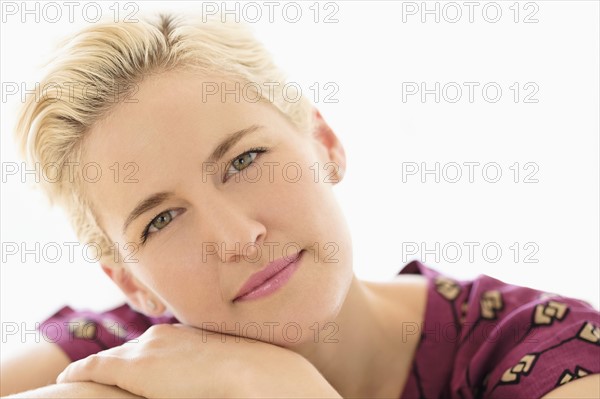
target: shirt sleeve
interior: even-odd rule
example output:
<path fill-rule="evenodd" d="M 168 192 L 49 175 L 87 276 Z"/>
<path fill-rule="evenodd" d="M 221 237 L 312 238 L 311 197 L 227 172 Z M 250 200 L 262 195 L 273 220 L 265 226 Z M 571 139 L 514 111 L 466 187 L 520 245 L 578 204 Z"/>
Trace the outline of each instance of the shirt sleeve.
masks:
<path fill-rule="evenodd" d="M 424 321 L 420 329 L 421 337 L 412 368 L 402 398 L 491 399 L 538 399 L 557 388 L 576 379 L 600 373 L 600 312 L 587 302 L 526 287 L 509 284 L 485 275 L 466 281 L 460 281 L 427 267 L 418 261 L 412 261 L 399 274 L 420 274 L 427 277 L 429 283 L 428 302 Z"/>
<path fill-rule="evenodd" d="M 40 324 L 39 330 L 46 341 L 57 344 L 67 355 L 73 361 L 79 360 L 103 350 L 111 348 L 133 340 L 138 337 L 153 324 L 168 323 L 174 323 L 178 321 L 172 317 L 166 317 L 150 318 L 133 310 L 127 303 L 101 313 L 85 310 L 75 310 L 68 306 L 64 306 Z"/>
<path fill-rule="evenodd" d="M 465 310 L 467 314 L 463 328 L 462 339 L 458 349 L 455 365 L 453 379 L 456 388 L 462 389 L 465 396 L 484 399 L 519 398 L 535 399 L 543 396 L 558 387 L 576 379 L 600 372 L 600 313 L 587 303 L 583 301 L 504 283 L 488 276 L 482 276 L 474 282 Z"/>

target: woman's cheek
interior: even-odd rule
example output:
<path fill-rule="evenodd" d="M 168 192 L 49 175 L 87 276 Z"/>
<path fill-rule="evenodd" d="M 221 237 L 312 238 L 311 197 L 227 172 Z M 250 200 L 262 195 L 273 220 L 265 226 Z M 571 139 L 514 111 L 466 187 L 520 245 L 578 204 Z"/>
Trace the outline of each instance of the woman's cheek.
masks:
<path fill-rule="evenodd" d="M 136 271 L 146 285 L 150 287 L 159 295 L 165 298 L 169 298 L 177 295 L 179 287 L 186 283 L 187 279 L 193 278 L 189 273 L 193 268 L 193 247 L 187 244 L 185 240 L 178 240 L 177 237 L 168 237 L 165 235 L 161 237 L 154 237 L 155 239 L 144 252 L 136 266 Z M 199 265 L 195 265 L 198 270 L 202 270 Z M 176 232 L 173 236 L 183 233 L 184 232 Z"/>

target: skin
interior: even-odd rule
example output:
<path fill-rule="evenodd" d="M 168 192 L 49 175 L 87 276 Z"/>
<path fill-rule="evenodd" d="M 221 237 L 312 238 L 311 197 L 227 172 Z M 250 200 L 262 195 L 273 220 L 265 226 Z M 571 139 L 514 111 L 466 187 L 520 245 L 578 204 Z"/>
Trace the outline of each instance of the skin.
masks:
<path fill-rule="evenodd" d="M 71 364 L 59 378 L 59 384 L 20 394 L 13 397 L 283 397 L 290 395 L 304 397 L 400 397 L 411 365 L 419 336 L 405 334 L 404 323 L 421 323 L 426 305 L 426 281 L 420 276 L 406 276 L 387 283 L 358 281 L 352 272 L 351 242 L 348 229 L 330 188 L 344 175 L 345 157 L 342 145 L 317 112 L 317 126 L 313 135 L 302 135 L 274 109 L 264 104 L 211 101 L 197 102 L 203 79 L 179 72 L 156 76 L 143 82 L 136 97 L 140 102 L 118 105 L 111 116 L 93 128 L 87 140 L 85 162 L 99 162 L 106 178 L 86 187 L 100 218 L 100 224 L 116 243 L 137 242 L 146 221 L 165 209 L 182 208 L 168 226 L 134 252 L 136 261 L 102 267 L 127 295 L 132 306 L 152 317 L 170 311 L 186 325 L 153 326 L 140 337 L 137 344 L 120 346 Z M 273 180 L 221 182 L 217 174 L 202 183 L 200 164 L 221 137 L 255 123 L 267 127 L 261 134 L 241 141 L 223 157 L 227 161 L 253 146 L 267 146 L 271 150 L 255 162 L 297 162 L 302 168 L 302 176 L 310 177 L 291 184 L 276 173 Z M 292 242 L 307 250 L 301 266 L 286 286 L 267 298 L 244 302 L 231 302 L 244 280 L 271 260 L 283 256 L 282 244 Z M 205 335 L 207 339 L 199 340 L 209 321 L 226 324 L 226 333 L 235 334 L 234 323 L 298 323 L 303 334 L 299 341 L 284 340 L 280 329 L 262 346 L 241 341 L 241 346 L 223 346 L 220 334 Z M 132 224 L 126 234 L 121 234 L 121 224 L 138 201 L 154 191 L 175 190 L 177 196 Z M 547 394 L 543 398 L 600 397 L 600 375 L 592 375 L 572 382 Z M 217 252 L 202 259 L 202 242 L 224 243 L 226 249 L 236 249 L 235 243 L 255 242 L 263 249 L 265 242 L 280 243 L 272 257 L 266 250 L 258 261 L 252 252 Z M 137 183 L 114 183 L 111 166 L 117 161 L 122 168 L 128 161 L 138 164 Z M 327 168 L 315 184 L 310 166 L 317 162 L 322 166 L 331 161 L 339 166 L 332 181 L 325 179 Z M 327 262 L 330 253 L 321 244 L 316 252 L 314 243 L 336 242 L 335 263 Z M 315 323 L 323 329 L 315 342 Z M 193 356 L 197 341 L 206 345 Z M 158 304 L 154 310 L 147 305 L 148 298 Z M 271 382 L 272 375 L 278 375 L 277 385 Z M 231 387 L 244 390 L 217 391 Z M 196 377 L 186 379 L 192 369 Z M 206 390 L 210 384 L 218 390 Z"/>
<path fill-rule="evenodd" d="M 36 399 L 40 398 L 65 399 L 69 398 L 86 399 L 93 399 L 102 398 L 106 399 L 113 398 L 141 398 L 141 397 L 115 387 L 91 382 L 77 382 L 73 383 L 66 383 L 50 385 L 33 390 L 27 391 L 5 397 L 8 399 Z"/>
<path fill-rule="evenodd" d="M 309 176 L 295 183 L 286 182 L 278 171 L 270 183 L 266 166 L 260 180 L 221 183 L 219 174 L 202 176 L 202 163 L 224 135 L 258 123 L 266 127 L 264 132 L 256 133 L 225 155 L 224 160 L 235 157 L 251 146 L 266 146 L 273 149 L 261 156 L 262 161 L 285 163 L 296 162 L 306 169 L 315 162 L 322 164 L 329 161 L 327 151 L 301 137 L 286 120 L 267 104 L 223 102 L 215 95 L 204 104 L 200 95 L 203 80 L 189 76 L 169 75 L 144 82 L 138 93 L 139 103 L 119 106 L 110 119 L 91 131 L 83 163 L 98 162 L 108 178 L 87 186 L 100 217 L 101 223 L 113 241 L 121 244 L 140 241 L 139 236 L 156 213 L 172 208 L 186 209 L 174 218 L 169 226 L 154 235 L 132 255 L 139 262 L 127 264 L 133 275 L 158 302 L 172 312 L 182 323 L 199 327 L 208 322 L 258 322 L 267 321 L 296 322 L 307 328 L 315 322 L 329 321 L 338 312 L 352 280 L 351 243 L 343 217 L 331 191 L 332 184 L 315 184 Z M 310 251 L 295 279 L 299 282 L 286 287 L 285 307 L 280 306 L 283 298 L 272 296 L 256 304 L 231 302 L 245 280 L 268 262 L 295 252 L 299 247 Z M 156 191 L 176 190 L 177 197 L 136 220 L 123 236 L 121 228 L 128 214 L 140 200 Z M 132 161 L 140 167 L 135 176 L 139 183 L 115 183 L 107 171 L 116 162 L 122 165 Z M 315 267 L 327 253 L 323 249 L 328 242 L 340 249 L 335 255 L 338 262 Z M 253 243 L 262 248 L 260 260 L 248 261 L 242 257 L 256 259 Z M 216 244 L 219 249 L 216 255 L 206 255 L 206 246 Z M 327 303 L 327 307 L 306 307 L 311 300 Z M 310 246 L 319 242 L 319 255 Z M 292 244 L 287 254 L 282 252 L 285 244 Z M 275 246 L 271 256 L 266 242 Z"/>
<path fill-rule="evenodd" d="M 331 188 L 342 179 L 346 161 L 343 147 L 333 132 L 316 111 L 316 130 L 310 134 L 300 132 L 270 104 L 236 100 L 232 95 L 225 102 L 218 96 L 201 97 L 203 82 L 218 82 L 222 80 L 179 71 L 152 76 L 143 82 L 135 96 L 138 103 L 120 103 L 107 118 L 93 127 L 85 141 L 83 163 L 97 162 L 104 173 L 100 180 L 85 186 L 101 226 L 113 242 L 119 243 L 123 256 L 137 261 L 102 267 L 127 296 L 132 306 L 150 316 L 171 312 L 184 325 L 243 336 L 245 325 L 261 325 L 259 339 L 299 354 L 310 362 L 342 397 L 399 396 L 408 373 L 418 336 L 402 336 L 402 322 L 420 322 L 424 314 L 426 286 L 424 278 L 416 276 L 388 284 L 377 284 L 358 280 L 352 270 L 352 243 L 347 224 Z M 232 302 L 248 277 L 275 259 L 292 255 L 300 249 L 305 250 L 300 267 L 284 287 L 270 296 L 248 301 Z M 203 173 L 203 164 L 212 150 L 227 134 L 253 125 L 264 126 L 235 144 L 219 162 L 220 170 L 214 174 Z M 175 191 L 173 197 L 132 222 L 124 234 L 121 229 L 127 216 L 140 200 L 158 191 Z M 270 150 L 258 156 L 238 177 L 222 183 L 222 173 L 237 171 L 227 163 L 250 148 L 263 145 Z M 172 209 L 170 223 L 155 223 L 152 234 L 145 244 L 126 247 L 124 243 L 140 243 L 140 235 L 155 216 Z M 136 183 L 124 183 L 124 176 L 133 169 L 123 168 L 129 161 L 137 164 Z M 286 339 L 282 326 L 292 322 L 302 333 L 300 340 L 293 340 L 296 329 L 287 330 L 292 339 Z M 301 166 L 302 178 L 292 183 L 297 173 L 292 168 L 284 175 L 283 166 L 293 162 Z M 113 171 L 115 162 L 119 165 L 121 176 L 116 184 Z M 216 243 L 218 251 L 207 253 L 206 243 Z M 264 162 L 278 162 L 272 175 Z M 257 174 L 256 164 L 260 164 L 262 172 L 258 180 L 252 180 Z M 158 306 L 154 309 L 147 304 L 149 298 Z M 315 183 L 314 164 L 320 172 Z M 413 299 L 399 302 L 402 294 Z M 257 338 L 255 329 L 250 329 L 251 338 Z"/>

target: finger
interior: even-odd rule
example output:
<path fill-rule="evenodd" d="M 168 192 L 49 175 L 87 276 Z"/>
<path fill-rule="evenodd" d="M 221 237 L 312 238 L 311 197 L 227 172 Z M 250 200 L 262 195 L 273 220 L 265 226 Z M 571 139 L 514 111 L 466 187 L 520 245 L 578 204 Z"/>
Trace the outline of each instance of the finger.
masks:
<path fill-rule="evenodd" d="M 124 367 L 123 365 L 124 361 L 122 358 L 109 354 L 102 354 L 98 353 L 70 364 L 57 378 L 57 383 L 91 381 L 102 384 L 119 386 L 119 377 Z"/>
<path fill-rule="evenodd" d="M 93 358 L 98 355 L 94 354 L 84 359 L 79 360 L 68 365 L 59 375 L 56 380 L 57 383 L 62 383 L 80 381 L 86 381 L 89 380 L 85 378 L 84 372 L 88 364 L 94 362 Z"/>

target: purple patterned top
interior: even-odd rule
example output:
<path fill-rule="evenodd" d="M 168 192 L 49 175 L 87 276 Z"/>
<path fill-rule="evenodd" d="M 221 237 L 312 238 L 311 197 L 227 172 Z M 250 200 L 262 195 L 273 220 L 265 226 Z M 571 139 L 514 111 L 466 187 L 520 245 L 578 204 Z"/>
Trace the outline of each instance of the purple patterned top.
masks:
<path fill-rule="evenodd" d="M 483 274 L 473 280 L 461 281 L 445 276 L 415 260 L 407 264 L 398 274 L 420 274 L 427 278 L 429 285 L 424 323 L 413 332 L 421 335 L 410 374 L 400 399 L 444 398 L 449 399 L 470 399 L 539 398 L 559 386 L 575 379 L 600 372 L 600 313 L 587 302 L 505 283 Z M 124 305 L 104 312 L 76 311 L 66 305 L 39 326 L 48 341 L 57 343 L 73 361 L 121 344 L 137 337 L 154 324 L 179 322 L 173 317 L 150 318 Z"/>
<path fill-rule="evenodd" d="M 420 329 L 421 340 L 417 349 L 410 375 L 401 398 L 502 399 L 539 398 L 561 385 L 590 374 L 600 373 L 600 313 L 584 301 L 508 284 L 483 274 L 471 281 L 460 281 L 447 277 L 417 261 L 411 261 L 398 274 L 421 274 L 429 280 L 428 300 L 424 324 Z"/>

